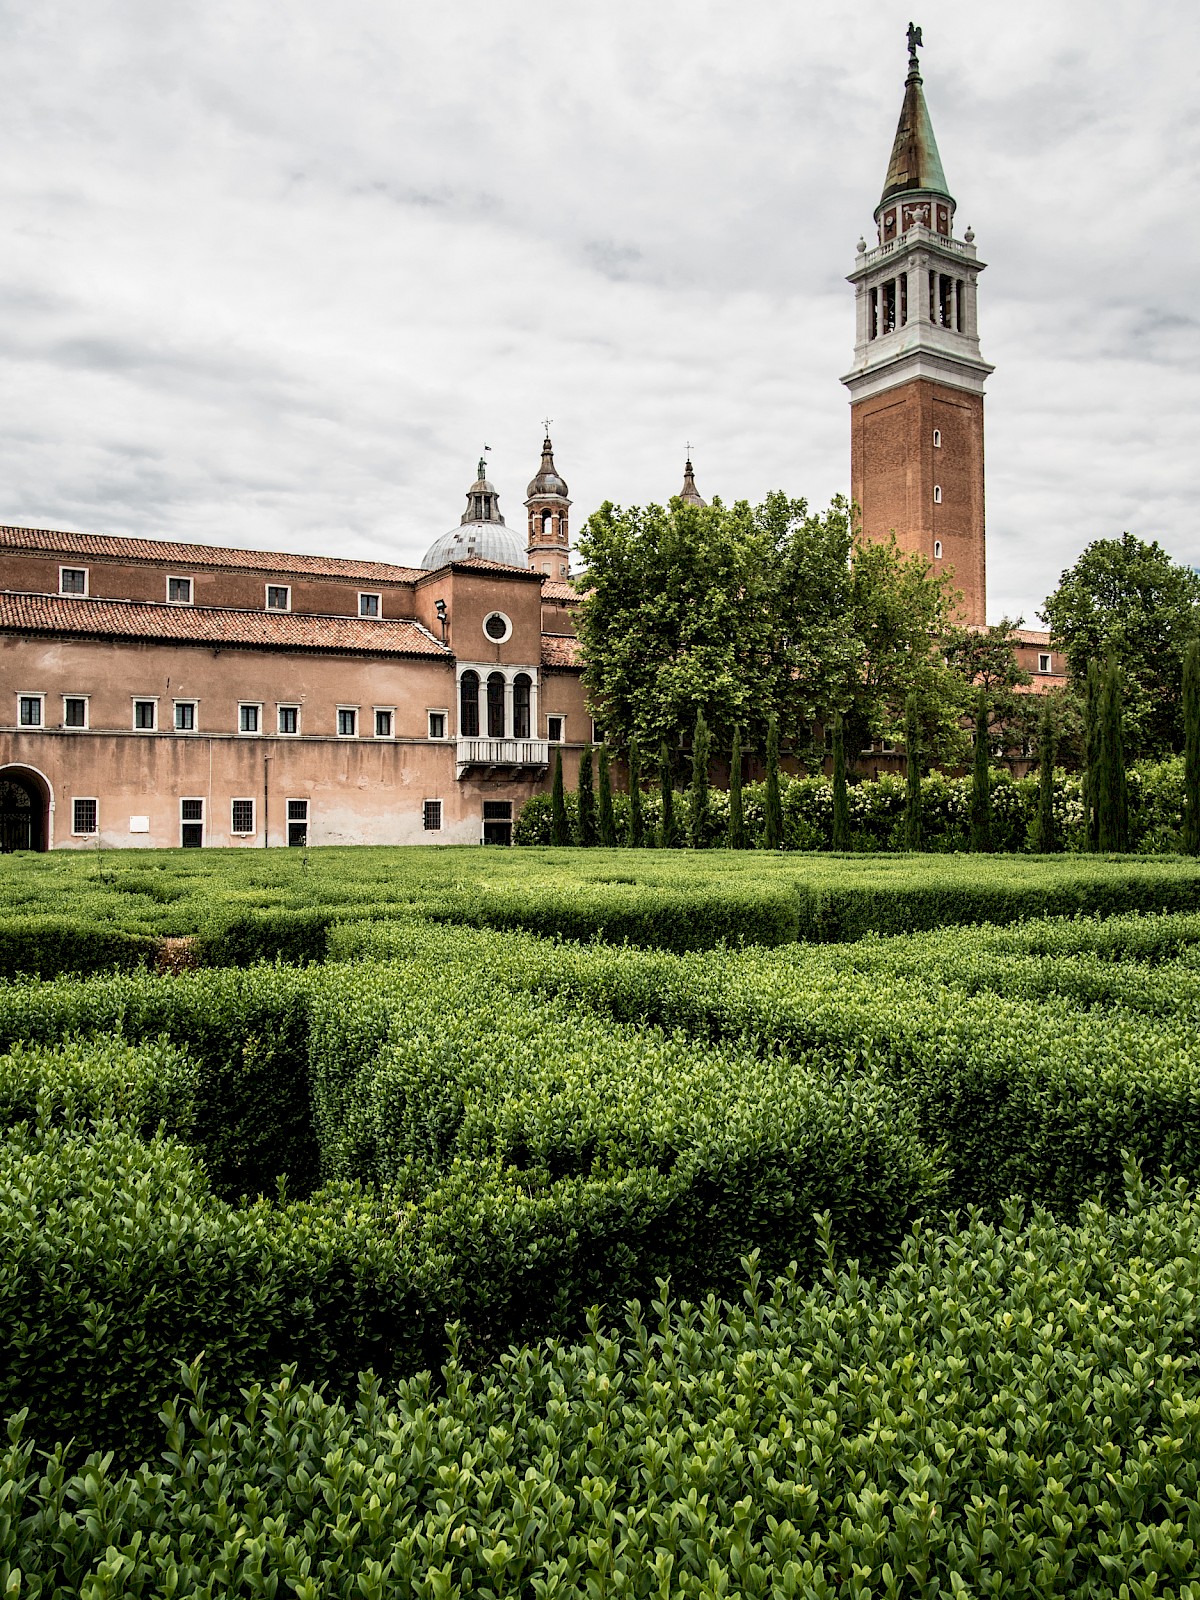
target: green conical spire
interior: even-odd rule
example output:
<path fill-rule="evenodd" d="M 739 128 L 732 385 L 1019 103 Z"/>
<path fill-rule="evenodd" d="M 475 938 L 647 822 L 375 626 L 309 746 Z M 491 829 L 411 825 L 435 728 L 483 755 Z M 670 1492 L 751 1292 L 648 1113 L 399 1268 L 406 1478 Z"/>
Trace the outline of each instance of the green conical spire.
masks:
<path fill-rule="evenodd" d="M 881 200 L 885 201 L 895 195 L 910 191 L 925 191 L 950 196 L 924 96 L 916 49 L 922 43 L 921 30 L 910 23 L 908 32 L 909 48 L 909 66 L 903 103 Z"/>

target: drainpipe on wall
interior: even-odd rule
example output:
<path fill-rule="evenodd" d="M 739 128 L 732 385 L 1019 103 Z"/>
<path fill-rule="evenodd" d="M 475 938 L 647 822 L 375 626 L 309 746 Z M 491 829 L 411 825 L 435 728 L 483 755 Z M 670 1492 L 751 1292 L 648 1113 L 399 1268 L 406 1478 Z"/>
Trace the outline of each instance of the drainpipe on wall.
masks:
<path fill-rule="evenodd" d="M 270 755 L 264 755 L 263 766 L 263 798 L 264 802 L 263 809 L 263 849 L 269 849 L 269 763 L 271 759 Z"/>

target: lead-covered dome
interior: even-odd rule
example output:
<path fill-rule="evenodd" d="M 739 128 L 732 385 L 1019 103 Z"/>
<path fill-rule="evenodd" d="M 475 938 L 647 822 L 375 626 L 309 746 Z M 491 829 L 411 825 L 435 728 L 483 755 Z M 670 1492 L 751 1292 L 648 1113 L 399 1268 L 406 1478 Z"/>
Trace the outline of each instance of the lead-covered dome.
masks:
<path fill-rule="evenodd" d="M 506 526 L 498 505 L 498 493 L 486 476 L 486 462 L 481 458 L 478 465 L 478 477 L 467 492 L 467 505 L 459 525 L 434 541 L 420 563 L 424 570 L 435 570 L 452 562 L 477 557 L 498 563 L 522 568 L 526 566 L 526 552 L 519 536 Z"/>

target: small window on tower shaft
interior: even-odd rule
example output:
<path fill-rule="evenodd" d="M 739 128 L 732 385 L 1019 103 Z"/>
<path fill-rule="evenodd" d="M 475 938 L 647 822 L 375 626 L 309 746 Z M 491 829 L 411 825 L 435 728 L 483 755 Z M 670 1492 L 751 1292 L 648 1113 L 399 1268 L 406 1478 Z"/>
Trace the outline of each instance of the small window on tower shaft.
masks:
<path fill-rule="evenodd" d="M 942 503 L 942 491 L 940 485 L 935 485 L 934 488 L 933 495 L 934 503 L 938 504 Z"/>
<path fill-rule="evenodd" d="M 942 438 L 940 429 L 935 428 L 933 431 L 933 448 L 940 448 L 942 444 Z"/>
<path fill-rule="evenodd" d="M 935 540 L 934 545 L 934 555 L 935 559 L 941 559 L 943 554 L 942 540 Z"/>

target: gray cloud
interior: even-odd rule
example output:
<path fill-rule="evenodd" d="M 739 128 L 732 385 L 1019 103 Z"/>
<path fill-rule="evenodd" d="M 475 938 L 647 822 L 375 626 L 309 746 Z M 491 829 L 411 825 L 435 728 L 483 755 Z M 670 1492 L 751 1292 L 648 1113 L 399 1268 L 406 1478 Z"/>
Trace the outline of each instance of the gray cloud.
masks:
<path fill-rule="evenodd" d="M 703 492 L 755 498 L 778 486 L 819 503 L 847 487 L 849 422 L 841 374 L 853 344 L 852 294 L 843 280 L 878 195 L 902 94 L 905 24 L 888 5 L 756 9 L 717 0 L 545 11 L 473 0 L 386 10 L 374 0 L 228 7 L 121 0 L 48 0 L 36 9 L 0 3 L 7 92 L 0 106 L 6 248 L 0 258 L 0 380 L 8 403 L 0 443 L 7 520 L 413 560 L 454 521 L 484 440 L 507 517 L 516 522 L 548 413 L 579 522 L 605 497 L 630 504 L 676 491 L 689 438 Z M 998 367 L 988 397 L 989 572 L 993 611 L 1032 612 L 1086 540 L 1130 528 L 1197 562 L 1195 417 L 1200 396 L 1194 279 L 1199 124 L 1191 97 L 1198 18 L 1178 0 L 1136 22 L 1120 1 L 965 8 L 938 0 L 923 13 L 925 86 L 950 183 L 990 265 L 980 289 L 984 353 Z"/>

